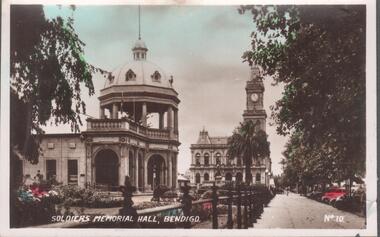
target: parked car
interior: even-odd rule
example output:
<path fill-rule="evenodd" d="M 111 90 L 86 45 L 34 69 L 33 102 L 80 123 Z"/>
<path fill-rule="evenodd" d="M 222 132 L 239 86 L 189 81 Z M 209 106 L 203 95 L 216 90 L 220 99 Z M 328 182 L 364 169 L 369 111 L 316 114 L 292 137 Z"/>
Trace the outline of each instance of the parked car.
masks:
<path fill-rule="evenodd" d="M 340 197 L 347 194 L 345 190 L 346 189 L 340 188 L 330 188 L 321 198 L 322 201 L 333 205 L 338 197 Z"/>
<path fill-rule="evenodd" d="M 321 201 L 322 196 L 324 196 L 324 193 L 320 191 L 313 191 L 309 193 L 308 192 L 307 197 L 312 199 L 314 200 Z"/>

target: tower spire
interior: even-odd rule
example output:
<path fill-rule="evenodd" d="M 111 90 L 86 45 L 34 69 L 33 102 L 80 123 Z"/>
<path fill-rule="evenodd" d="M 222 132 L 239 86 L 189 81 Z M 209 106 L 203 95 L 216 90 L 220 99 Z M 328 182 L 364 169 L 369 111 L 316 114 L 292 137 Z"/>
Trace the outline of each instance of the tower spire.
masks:
<path fill-rule="evenodd" d="M 138 30 L 139 34 L 138 35 L 138 39 L 141 40 L 141 7 L 139 4 L 138 9 Z"/>
<path fill-rule="evenodd" d="M 143 40 L 141 40 L 141 7 L 139 4 L 138 9 L 138 39 L 132 49 L 133 55 L 134 60 L 146 60 L 146 53 L 148 50 Z"/>

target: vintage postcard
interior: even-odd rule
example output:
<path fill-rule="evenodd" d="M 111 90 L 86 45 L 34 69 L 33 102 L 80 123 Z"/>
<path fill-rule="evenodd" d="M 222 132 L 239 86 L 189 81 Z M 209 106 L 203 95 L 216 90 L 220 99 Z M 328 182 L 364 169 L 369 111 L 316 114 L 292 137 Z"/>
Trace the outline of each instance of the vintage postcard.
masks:
<path fill-rule="evenodd" d="M 60 1 L 18 1 L 7 0 L 2 2 L 1 121 L 1 236 L 337 236 L 377 236 L 376 67 L 376 1 L 300 1 L 296 3 L 284 1 Z"/>

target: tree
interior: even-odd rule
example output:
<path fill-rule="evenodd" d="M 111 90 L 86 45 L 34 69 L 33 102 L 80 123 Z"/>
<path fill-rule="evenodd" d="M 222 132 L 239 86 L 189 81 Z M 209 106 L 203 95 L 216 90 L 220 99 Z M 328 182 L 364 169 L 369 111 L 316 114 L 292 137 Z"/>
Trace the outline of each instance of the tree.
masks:
<path fill-rule="evenodd" d="M 83 48 L 85 44 L 80 40 L 73 27 L 74 20 L 71 16 L 66 20 L 60 17 L 53 19 L 46 19 L 41 5 L 11 5 L 10 55 L 11 89 L 10 128 L 11 136 L 10 140 L 11 162 L 11 173 L 16 174 L 15 167 L 15 160 L 26 159 L 33 163 L 37 163 L 40 152 L 39 145 L 39 136 L 43 133 L 42 126 L 52 119 L 56 125 L 64 123 L 69 124 L 74 132 L 78 132 L 82 123 L 79 114 L 85 112 L 85 103 L 81 100 L 82 87 L 85 86 L 88 90 L 89 95 L 94 95 L 92 75 L 97 72 L 104 73 L 106 72 L 89 64 L 85 61 Z"/>
<path fill-rule="evenodd" d="M 251 168 L 253 160 L 257 160 L 261 157 L 266 157 L 270 156 L 269 143 L 267 140 L 267 134 L 262 130 L 258 130 L 256 126 L 252 120 L 248 120 L 240 124 L 240 126 L 236 128 L 232 136 L 228 140 L 228 148 L 227 155 L 232 159 L 236 157 L 241 157 L 245 166 L 245 175 L 246 183 L 250 184 L 252 179 Z"/>
<path fill-rule="evenodd" d="M 98 72 L 104 73 L 104 71 L 94 67 L 86 62 L 83 55 L 83 48 L 85 44 L 80 40 L 73 27 L 74 20 L 70 16 L 66 21 L 60 17 L 53 19 L 45 19 L 42 5 L 11 5 L 11 48 L 10 52 L 11 74 L 11 117 L 11 150 L 14 155 L 25 158 L 33 162 L 38 162 L 38 135 L 43 133 L 42 127 L 51 119 L 57 124 L 70 123 L 73 131 L 77 132 L 82 122 L 79 115 L 85 112 L 85 103 L 81 100 L 82 84 L 88 89 L 89 95 L 94 95 L 94 89 L 91 75 Z"/>
<path fill-rule="evenodd" d="M 251 11 L 257 30 L 252 35 L 252 50 L 245 52 L 243 56 L 245 61 L 260 65 L 266 75 L 272 77 L 276 83 L 282 83 L 284 87 L 283 97 L 272 107 L 272 116 L 277 126 L 277 133 L 284 135 L 302 132 L 303 152 L 296 147 L 290 148 L 305 155 L 301 158 L 307 163 L 334 162 L 335 174 L 347 178 L 359 174 L 364 175 L 365 169 L 365 50 L 365 6 L 339 6 L 335 5 L 327 6 L 289 6 L 244 6 L 239 9 L 241 13 Z M 318 172 L 313 172 L 314 177 Z"/>

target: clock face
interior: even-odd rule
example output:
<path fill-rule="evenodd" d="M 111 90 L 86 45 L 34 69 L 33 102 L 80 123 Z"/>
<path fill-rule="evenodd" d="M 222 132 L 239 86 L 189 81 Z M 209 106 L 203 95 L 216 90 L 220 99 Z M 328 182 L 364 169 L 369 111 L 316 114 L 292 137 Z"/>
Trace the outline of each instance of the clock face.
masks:
<path fill-rule="evenodd" d="M 255 102 L 257 102 L 259 98 L 259 95 L 255 93 L 254 92 L 251 96 L 251 100 Z"/>

